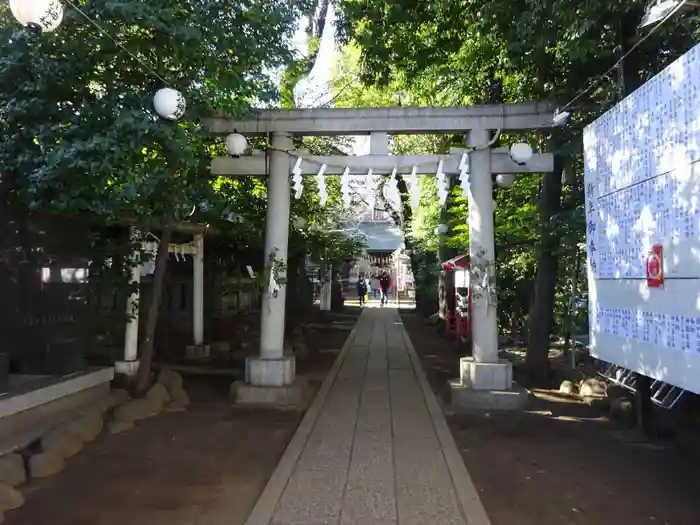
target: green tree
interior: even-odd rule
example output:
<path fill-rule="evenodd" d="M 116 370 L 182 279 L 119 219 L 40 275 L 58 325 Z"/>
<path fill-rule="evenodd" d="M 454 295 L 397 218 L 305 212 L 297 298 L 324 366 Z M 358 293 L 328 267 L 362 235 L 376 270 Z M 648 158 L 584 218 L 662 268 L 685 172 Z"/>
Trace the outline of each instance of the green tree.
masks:
<path fill-rule="evenodd" d="M 104 223 L 129 219 L 137 225 L 159 223 L 161 235 L 148 320 L 140 352 L 141 362 L 136 389 L 142 392 L 148 386 L 158 308 L 167 261 L 167 247 L 178 212 L 213 197 L 207 166 L 213 151 L 211 140 L 197 121 L 214 110 L 242 116 L 251 105 L 275 101 L 276 91 L 271 73 L 290 61 L 290 42 L 300 10 L 308 8 L 303 2 L 292 5 L 281 0 L 257 0 L 243 8 L 236 4 L 198 0 L 184 1 L 162 0 L 146 2 L 101 0 L 79 3 L 80 12 L 68 6 L 62 26 L 56 32 L 30 38 L 13 19 L 6 4 L 0 8 L 0 37 L 7 43 L 0 54 L 0 122 L 2 137 L 0 148 L 3 192 L 15 208 L 45 214 L 83 215 Z M 155 90 L 167 85 L 181 90 L 189 106 L 182 120 L 174 123 L 157 118 L 151 106 Z"/>

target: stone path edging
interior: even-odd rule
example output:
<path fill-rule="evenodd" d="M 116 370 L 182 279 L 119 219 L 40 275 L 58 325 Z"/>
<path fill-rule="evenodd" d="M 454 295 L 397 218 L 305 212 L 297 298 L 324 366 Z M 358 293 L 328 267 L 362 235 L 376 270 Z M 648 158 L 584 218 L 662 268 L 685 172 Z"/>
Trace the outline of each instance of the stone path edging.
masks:
<path fill-rule="evenodd" d="M 245 525 L 269 525 L 274 515 L 277 504 L 284 490 L 303 451 L 307 441 L 321 412 L 329 392 L 335 380 L 349 350 L 355 338 L 356 326 L 351 331 L 333 365 L 322 384 L 314 400 L 306 412 L 293 437 L 286 449 L 275 470 L 271 476 L 247 520 Z"/>
<path fill-rule="evenodd" d="M 490 520 L 482 503 L 472 479 L 467 470 L 450 430 L 443 413 L 428 381 L 417 354 L 402 321 L 401 326 L 404 341 L 413 365 L 415 373 L 424 396 L 425 402 L 434 425 L 456 493 L 464 518 L 469 525 L 491 525 Z"/>

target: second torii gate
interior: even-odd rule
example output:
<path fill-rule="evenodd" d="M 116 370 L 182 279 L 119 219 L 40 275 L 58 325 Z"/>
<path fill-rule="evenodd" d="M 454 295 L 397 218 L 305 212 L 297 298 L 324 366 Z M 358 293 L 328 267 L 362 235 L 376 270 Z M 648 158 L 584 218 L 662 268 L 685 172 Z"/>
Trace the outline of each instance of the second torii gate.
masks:
<path fill-rule="evenodd" d="M 511 389 L 512 371 L 510 363 L 499 359 L 494 260 L 494 213 L 492 193 L 494 173 L 548 172 L 553 170 L 553 155 L 536 153 L 524 166 L 509 157 L 508 149 L 490 148 L 491 131 L 530 131 L 552 127 L 553 106 L 545 103 L 520 103 L 507 105 L 485 105 L 473 107 L 264 110 L 242 121 L 219 117 L 208 120 L 210 131 L 221 134 L 237 132 L 247 136 L 267 136 L 269 141 L 269 160 L 261 157 L 214 158 L 211 167 L 212 174 L 238 176 L 268 175 L 266 234 L 266 265 L 271 255 L 285 264 L 287 259 L 291 193 L 290 172 L 298 157 L 302 158 L 302 175 L 317 175 L 320 165 L 327 164 L 326 174 L 340 174 L 346 166 L 353 175 L 366 175 L 370 168 L 374 174 L 410 173 L 414 166 L 420 166 L 419 173 L 435 173 L 441 160 L 445 174 L 459 173 L 459 161 L 465 150 L 451 150 L 450 155 L 395 156 L 389 154 L 389 134 L 467 133 L 470 159 L 470 191 L 469 200 L 470 256 L 478 290 L 473 303 L 473 358 L 463 358 L 460 384 L 474 390 L 489 391 L 507 391 Z M 281 403 L 298 401 L 298 395 L 293 387 L 295 378 L 295 357 L 284 355 L 284 335 L 286 291 L 284 285 L 276 295 L 265 294 L 262 311 L 260 355 L 246 362 L 246 383 L 237 391 L 244 401 Z M 362 135 L 371 135 L 369 156 L 312 156 L 293 150 L 292 136 Z"/>

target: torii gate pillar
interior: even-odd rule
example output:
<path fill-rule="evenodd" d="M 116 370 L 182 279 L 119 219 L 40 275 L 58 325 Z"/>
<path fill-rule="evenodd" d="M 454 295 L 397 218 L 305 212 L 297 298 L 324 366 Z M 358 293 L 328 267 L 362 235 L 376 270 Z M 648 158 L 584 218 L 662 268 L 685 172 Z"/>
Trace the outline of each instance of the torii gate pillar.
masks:
<path fill-rule="evenodd" d="M 512 365 L 508 360 L 499 360 L 498 345 L 498 316 L 496 298 L 494 211 L 491 157 L 490 147 L 483 148 L 490 142 L 489 130 L 476 128 L 469 132 L 469 146 L 473 148 L 470 159 L 469 229 L 470 243 L 469 247 L 472 309 L 471 314 L 473 356 L 460 358 L 460 379 L 451 382 L 452 401 L 455 405 L 474 408 L 516 408 L 522 406 L 527 399 L 518 389 L 513 390 Z"/>
<path fill-rule="evenodd" d="M 483 149 L 474 149 L 470 157 L 470 193 L 468 202 L 469 214 L 469 249 L 471 273 L 476 282 L 471 283 L 472 293 L 472 333 L 474 362 L 493 363 L 498 362 L 498 345 L 497 310 L 495 301 L 489 295 L 490 290 L 482 289 L 484 282 L 478 282 L 478 274 L 489 274 L 488 283 L 495 293 L 495 277 L 493 267 L 495 256 L 493 188 L 492 184 L 490 147 Z M 490 141 L 490 132 L 484 129 L 474 129 L 469 132 L 469 146 L 473 148 L 482 148 Z"/>
<path fill-rule="evenodd" d="M 295 377 L 295 357 L 284 355 L 285 310 L 286 302 L 286 286 L 282 286 L 272 294 L 266 287 L 263 294 L 260 349 L 259 356 L 248 358 L 246 365 L 246 381 L 249 385 L 266 387 L 273 386 L 279 387 L 293 384 Z M 292 138 L 286 133 L 273 133 L 272 138 L 268 180 L 265 249 L 265 265 L 268 266 L 272 260 L 286 267 L 287 261 L 290 218 L 290 189 L 288 152 L 293 146 Z M 285 278 L 286 272 L 278 271 L 276 277 Z"/>
<path fill-rule="evenodd" d="M 304 392 L 300 385 L 295 383 L 295 356 L 284 354 L 285 315 L 286 303 L 286 286 L 282 285 L 273 293 L 265 287 L 262 306 L 260 352 L 258 356 L 250 357 L 246 360 L 246 371 L 245 382 L 234 383 L 234 394 L 238 403 L 245 404 L 300 404 L 303 400 Z M 268 180 L 265 249 L 265 266 L 269 266 L 272 260 L 285 268 L 287 263 L 290 219 L 290 188 L 288 151 L 292 149 L 293 143 L 291 136 L 285 133 L 272 133 Z M 276 272 L 276 278 L 286 278 L 286 270 Z"/>

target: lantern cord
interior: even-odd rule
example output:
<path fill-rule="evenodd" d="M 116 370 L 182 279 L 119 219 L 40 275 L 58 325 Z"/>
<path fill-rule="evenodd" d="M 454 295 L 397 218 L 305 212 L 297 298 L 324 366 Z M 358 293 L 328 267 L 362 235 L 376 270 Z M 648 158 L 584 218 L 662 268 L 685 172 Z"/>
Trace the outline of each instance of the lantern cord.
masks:
<path fill-rule="evenodd" d="M 107 31 L 94 20 L 87 15 L 78 5 L 71 0 L 64 0 L 100 32 L 114 43 L 118 47 L 126 53 L 138 63 L 148 73 L 159 79 L 161 81 L 167 86 L 170 84 L 160 75 L 151 68 L 148 63 L 147 63 L 130 51 Z"/>

